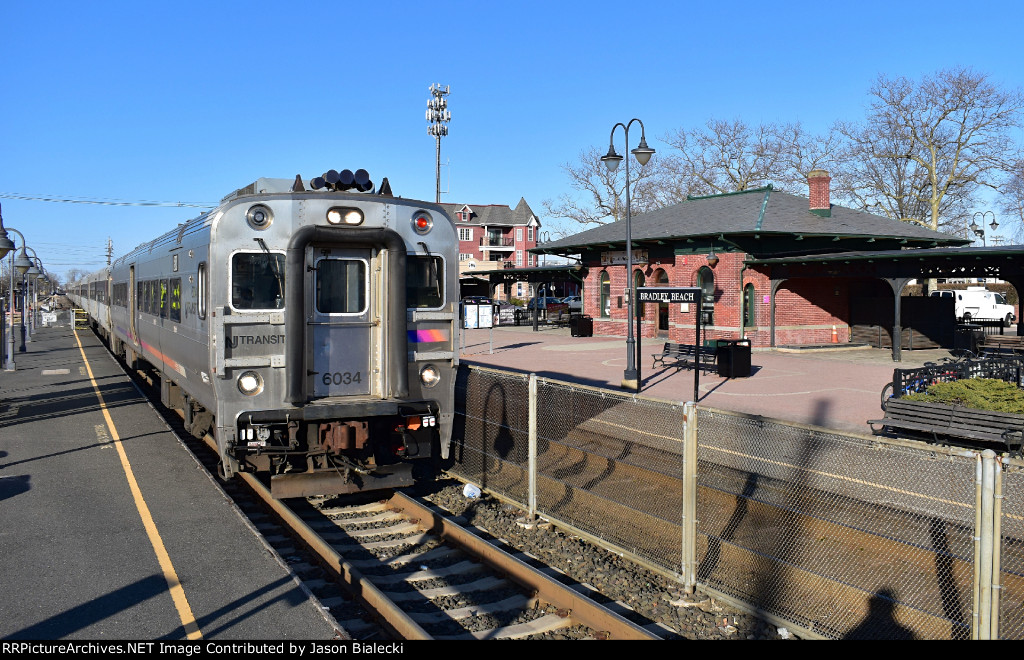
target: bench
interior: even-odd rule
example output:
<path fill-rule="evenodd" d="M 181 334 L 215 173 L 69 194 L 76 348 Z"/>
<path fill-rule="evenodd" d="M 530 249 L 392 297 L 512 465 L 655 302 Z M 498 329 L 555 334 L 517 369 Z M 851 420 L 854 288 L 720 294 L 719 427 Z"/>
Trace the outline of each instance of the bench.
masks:
<path fill-rule="evenodd" d="M 653 355 L 652 369 L 660 365 L 664 367 L 675 367 L 679 369 L 685 367 L 696 367 L 704 369 L 711 369 L 716 367 L 717 361 L 717 348 L 705 346 L 696 347 L 690 344 L 682 344 L 670 342 L 665 342 L 662 352 Z"/>
<path fill-rule="evenodd" d="M 903 430 L 930 435 L 932 439 L 951 438 L 1001 444 L 1011 451 L 1015 448 L 1020 451 L 1024 435 L 1024 416 L 1007 413 L 981 410 L 937 403 L 899 399 L 890 399 L 886 405 L 883 419 L 867 420 L 874 434 L 878 435 L 887 429 L 891 431 Z"/>
<path fill-rule="evenodd" d="M 1024 337 L 1019 336 L 1001 335 L 986 335 L 979 347 L 979 351 L 983 354 L 1008 355 L 1020 354 L 1024 353 Z"/>

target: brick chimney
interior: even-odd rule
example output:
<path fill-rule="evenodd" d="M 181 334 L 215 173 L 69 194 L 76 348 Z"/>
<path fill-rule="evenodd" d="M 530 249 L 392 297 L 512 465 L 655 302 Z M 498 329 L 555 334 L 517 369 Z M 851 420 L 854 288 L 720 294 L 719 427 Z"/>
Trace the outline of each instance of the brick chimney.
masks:
<path fill-rule="evenodd" d="M 811 212 L 822 217 L 830 217 L 831 213 L 830 194 L 830 183 L 831 179 L 827 171 L 817 169 L 810 172 L 807 176 L 809 188 L 810 208 Z"/>

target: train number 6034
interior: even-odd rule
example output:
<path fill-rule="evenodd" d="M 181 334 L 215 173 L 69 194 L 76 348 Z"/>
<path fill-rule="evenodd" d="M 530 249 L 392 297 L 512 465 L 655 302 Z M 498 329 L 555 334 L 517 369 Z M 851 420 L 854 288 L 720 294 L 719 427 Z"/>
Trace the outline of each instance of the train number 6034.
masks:
<path fill-rule="evenodd" d="M 323 374 L 322 381 L 324 385 L 338 385 L 356 383 L 361 383 L 361 372 L 328 372 Z"/>

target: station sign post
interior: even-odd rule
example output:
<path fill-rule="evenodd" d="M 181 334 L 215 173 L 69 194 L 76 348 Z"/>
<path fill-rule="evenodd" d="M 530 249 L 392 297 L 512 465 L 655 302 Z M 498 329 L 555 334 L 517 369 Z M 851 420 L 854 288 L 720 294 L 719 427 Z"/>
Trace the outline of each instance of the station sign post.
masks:
<path fill-rule="evenodd" d="M 698 355 L 701 343 L 701 324 L 700 303 L 702 290 L 698 287 L 636 287 L 638 304 L 655 303 L 684 304 L 694 304 L 693 309 L 696 315 L 696 327 L 694 351 L 694 393 L 693 400 L 696 404 L 699 399 L 698 395 L 700 366 Z M 641 343 L 640 320 L 640 315 L 636 314 L 637 328 L 637 393 L 641 390 L 642 380 L 640 373 L 640 347 Z"/>

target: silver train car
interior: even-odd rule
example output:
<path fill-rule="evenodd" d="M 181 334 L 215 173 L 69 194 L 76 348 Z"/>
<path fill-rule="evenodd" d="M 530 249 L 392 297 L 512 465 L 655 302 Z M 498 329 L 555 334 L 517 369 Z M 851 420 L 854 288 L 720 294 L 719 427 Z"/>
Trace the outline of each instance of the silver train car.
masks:
<path fill-rule="evenodd" d="M 348 493 L 412 485 L 423 465 L 428 473 L 448 456 L 452 433 L 455 379 L 458 360 L 458 239 L 454 224 L 439 205 L 393 197 L 386 178 L 376 190 L 365 171 L 333 170 L 309 180 L 262 179 L 225 197 L 217 208 L 182 224 L 69 287 L 69 295 L 117 357 L 133 368 L 149 368 L 159 376 L 163 404 L 181 410 L 187 430 L 199 437 L 211 432 L 216 441 L 223 479 L 244 471 L 268 475 L 273 495 L 279 498 Z"/>

